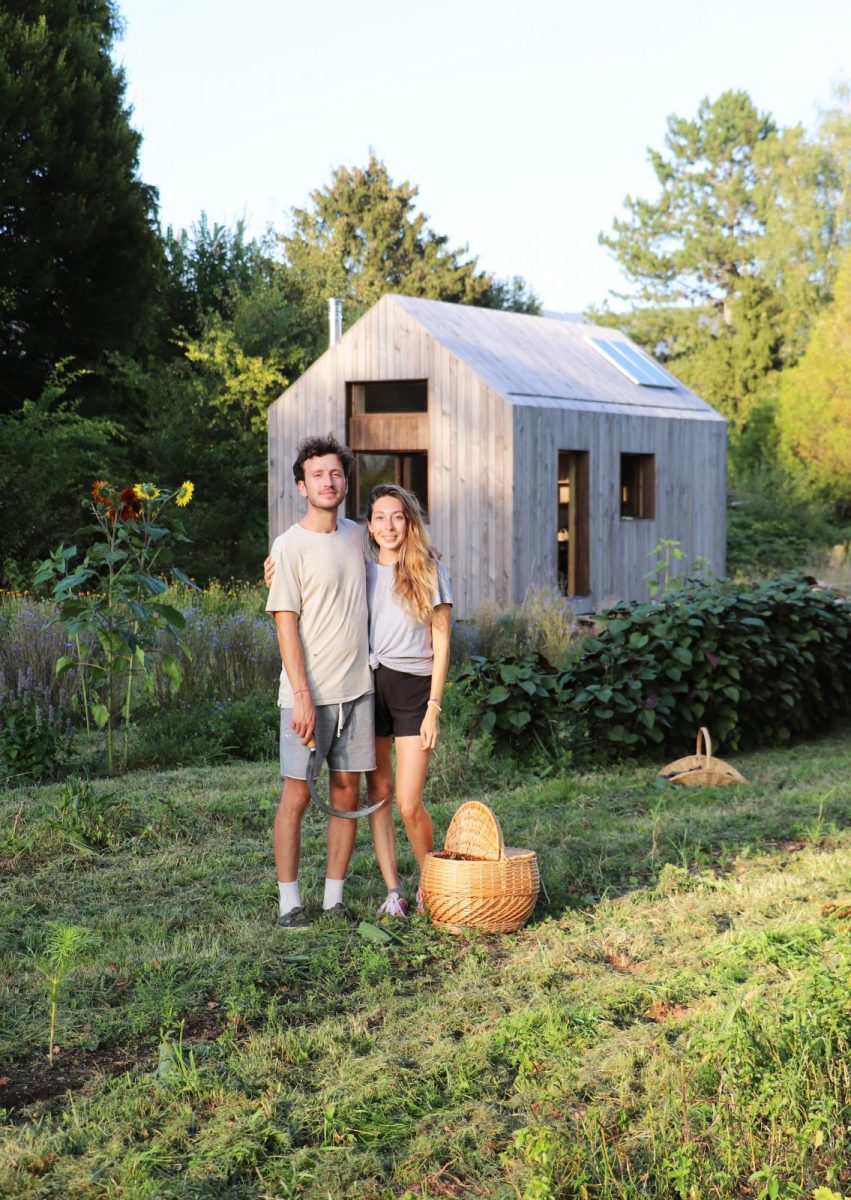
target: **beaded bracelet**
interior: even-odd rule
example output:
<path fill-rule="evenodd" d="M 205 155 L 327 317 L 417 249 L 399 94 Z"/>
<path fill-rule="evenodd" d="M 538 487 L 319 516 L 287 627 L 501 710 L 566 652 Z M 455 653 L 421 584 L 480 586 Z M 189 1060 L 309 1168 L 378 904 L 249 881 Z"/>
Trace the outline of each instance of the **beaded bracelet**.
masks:
<path fill-rule="evenodd" d="M 440 704 L 437 700 L 433 699 L 428 699 L 427 706 L 431 705 L 437 708 L 438 713 L 442 713 L 442 709 Z"/>

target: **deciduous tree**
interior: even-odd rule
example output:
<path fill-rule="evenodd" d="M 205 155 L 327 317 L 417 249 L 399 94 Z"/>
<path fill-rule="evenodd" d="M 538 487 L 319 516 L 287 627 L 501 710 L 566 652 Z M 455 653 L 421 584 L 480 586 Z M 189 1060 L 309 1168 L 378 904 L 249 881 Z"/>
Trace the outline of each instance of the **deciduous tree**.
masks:
<path fill-rule="evenodd" d="M 844 257 L 836 278 L 834 300 L 817 318 L 807 349 L 797 366 L 783 374 L 777 420 L 781 449 L 788 462 L 799 467 L 807 480 L 819 491 L 829 496 L 848 511 L 851 506 L 851 252 Z"/>

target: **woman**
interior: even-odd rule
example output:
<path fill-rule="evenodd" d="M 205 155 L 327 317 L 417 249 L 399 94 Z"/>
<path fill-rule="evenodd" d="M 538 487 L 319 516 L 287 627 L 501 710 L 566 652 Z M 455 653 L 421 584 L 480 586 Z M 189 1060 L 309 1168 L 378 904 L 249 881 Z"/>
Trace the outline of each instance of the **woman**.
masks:
<path fill-rule="evenodd" d="M 429 544 L 418 500 L 408 490 L 390 484 L 375 486 L 368 496 L 366 573 L 369 620 L 370 663 L 374 670 L 376 753 L 377 770 L 366 774 L 370 804 L 388 800 L 369 820 L 376 856 L 389 893 L 377 912 L 381 915 L 405 917 L 410 906 L 401 893 L 396 856 L 392 804 L 394 789 L 391 748 L 395 736 L 396 747 L 395 798 L 420 869 L 433 844 L 433 824 L 423 802 L 423 791 L 430 758 L 440 736 L 439 716 L 449 661 L 451 591 L 448 577 L 436 551 Z M 269 587 L 275 568 L 270 557 L 264 562 L 264 579 Z M 422 893 L 417 889 L 417 907 L 422 909 Z"/>
<path fill-rule="evenodd" d="M 420 869 L 433 844 L 433 824 L 423 802 L 423 791 L 431 755 L 440 735 L 439 717 L 449 662 L 451 592 L 448 577 L 436 551 L 429 544 L 418 501 L 412 493 L 390 484 L 373 487 L 368 499 L 367 525 L 369 549 L 366 566 L 369 615 L 370 662 L 374 669 L 376 753 L 377 769 L 367 776 L 370 804 L 386 798 L 388 802 L 369 818 L 377 859 L 389 894 L 379 909 L 379 915 L 406 916 L 409 906 L 401 894 L 397 868 L 391 799 L 395 789 L 390 748 L 395 737 L 396 757 L 395 796 L 406 831 Z M 417 906 L 422 909 L 421 888 L 417 893 Z"/>

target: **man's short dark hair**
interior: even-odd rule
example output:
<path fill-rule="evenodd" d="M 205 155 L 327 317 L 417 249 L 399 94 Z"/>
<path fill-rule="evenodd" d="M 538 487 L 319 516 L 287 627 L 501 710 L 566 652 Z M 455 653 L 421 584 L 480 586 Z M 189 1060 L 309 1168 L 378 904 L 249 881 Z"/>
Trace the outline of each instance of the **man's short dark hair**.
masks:
<path fill-rule="evenodd" d="M 304 482 L 304 463 L 309 459 L 333 454 L 339 458 L 347 480 L 355 463 L 355 455 L 349 448 L 341 444 L 331 433 L 324 437 L 312 437 L 305 440 L 298 446 L 298 455 L 293 465 L 293 474 L 296 482 Z"/>

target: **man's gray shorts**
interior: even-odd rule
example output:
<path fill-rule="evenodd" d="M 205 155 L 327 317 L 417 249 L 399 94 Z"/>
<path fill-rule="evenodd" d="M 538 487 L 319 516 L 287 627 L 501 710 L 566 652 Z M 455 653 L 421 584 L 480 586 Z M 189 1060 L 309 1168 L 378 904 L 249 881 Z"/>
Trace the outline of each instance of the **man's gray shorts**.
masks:
<path fill-rule="evenodd" d="M 374 696 L 371 692 L 353 701 L 339 704 L 317 706 L 314 736 L 316 747 L 315 774 L 326 760 L 330 770 L 342 772 L 367 772 L 375 769 Z M 282 708 L 280 726 L 280 764 L 282 777 L 304 780 L 310 751 L 292 728 L 292 709 Z"/>

